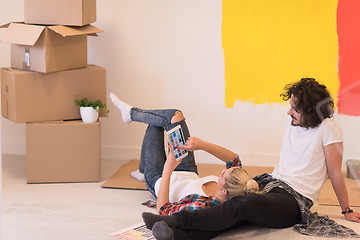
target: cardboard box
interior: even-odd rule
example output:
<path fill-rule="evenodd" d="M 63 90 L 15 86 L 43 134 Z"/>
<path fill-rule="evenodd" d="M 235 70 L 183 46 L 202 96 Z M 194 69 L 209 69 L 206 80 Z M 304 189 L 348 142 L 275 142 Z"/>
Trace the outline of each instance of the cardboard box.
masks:
<path fill-rule="evenodd" d="M 19 69 L 27 70 L 45 73 L 60 71 L 71 69 L 79 68 L 87 66 L 87 37 L 103 31 L 91 25 L 87 25 L 82 27 L 70 27 L 58 25 L 56 26 L 51 26 L 31 25 L 20 23 L 11 23 L 0 26 L 2 28 L 8 28 L 3 35 L 1 41 L 11 43 L 11 67 Z"/>
<path fill-rule="evenodd" d="M 356 179 L 360 179 L 360 160 L 352 159 L 346 161 L 347 169 L 347 178 Z"/>
<path fill-rule="evenodd" d="M 100 180 L 101 162 L 101 129 L 100 122 L 92 123 L 84 123 L 81 120 L 77 121 L 63 121 L 31 123 L 26 123 L 26 174 L 28 183 L 63 182 L 87 182 Z"/>
<path fill-rule="evenodd" d="M 1 68 L 1 106 L 2 116 L 16 123 L 59 120 L 80 119 L 80 108 L 74 102 L 77 95 L 80 97 L 86 97 L 91 101 L 95 100 L 99 98 L 103 103 L 106 103 L 106 69 L 95 65 L 89 65 L 89 67 L 52 73 L 41 73 L 25 71 L 12 68 Z M 104 114 L 99 115 L 104 117 Z"/>
<path fill-rule="evenodd" d="M 24 0 L 25 12 L 25 23 L 47 25 L 58 25 L 79 26 L 83 26 L 92 23 L 96 21 L 96 0 Z"/>

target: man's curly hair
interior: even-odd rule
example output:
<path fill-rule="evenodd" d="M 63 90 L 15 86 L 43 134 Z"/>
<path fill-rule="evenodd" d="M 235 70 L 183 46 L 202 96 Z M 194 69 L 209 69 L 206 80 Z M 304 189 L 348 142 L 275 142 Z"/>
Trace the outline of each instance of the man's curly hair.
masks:
<path fill-rule="evenodd" d="M 313 78 L 302 78 L 301 80 L 293 84 L 289 84 L 284 87 L 285 92 L 280 95 L 285 102 L 290 99 L 293 94 L 294 98 L 294 106 L 295 110 L 302 114 L 301 121 L 302 126 L 306 128 L 313 128 L 318 126 L 325 118 L 331 118 L 334 112 L 334 103 L 332 98 L 330 94 L 325 85 L 320 84 Z"/>

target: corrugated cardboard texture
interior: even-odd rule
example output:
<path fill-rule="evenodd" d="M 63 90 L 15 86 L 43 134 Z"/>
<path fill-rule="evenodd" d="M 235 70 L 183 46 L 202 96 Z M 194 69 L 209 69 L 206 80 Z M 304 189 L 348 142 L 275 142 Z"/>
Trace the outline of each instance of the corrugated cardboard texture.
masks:
<path fill-rule="evenodd" d="M 96 0 L 32 0 L 25 0 L 24 4 L 25 8 L 25 22 L 33 24 L 57 25 L 82 26 L 96 21 Z"/>
<path fill-rule="evenodd" d="M 101 151 L 101 133 L 100 122 L 92 123 L 84 123 L 81 121 L 59 121 L 57 122 L 52 122 L 30 123 L 26 124 L 26 170 L 28 183 L 63 182 L 81 182 L 100 181 Z"/>
<path fill-rule="evenodd" d="M 84 68 L 45 74 L 41 73 L 25 71 L 11 68 L 1 68 L 1 92 L 2 116 L 14 122 L 18 123 L 59 120 L 80 119 L 80 108 L 76 105 L 74 101 L 77 95 L 80 97 L 86 97 L 91 101 L 95 100 L 99 98 L 103 103 L 106 103 L 106 69 L 98 66 L 90 65 Z"/>
<path fill-rule="evenodd" d="M 357 183 L 355 179 L 353 179 L 347 178 L 345 173 L 344 175 L 344 179 L 348 193 L 349 198 L 350 206 L 355 207 L 360 207 L 360 184 L 359 179 Z M 328 177 L 324 184 L 318 198 L 318 203 L 322 205 L 339 205 L 336 195 L 332 187 L 331 181 Z"/>
<path fill-rule="evenodd" d="M 103 31 L 91 25 L 87 25 L 82 27 L 52 26 L 45 26 L 31 25 L 20 23 L 10 23 L 1 40 L 12 44 L 11 53 L 11 67 L 19 69 L 34 71 L 43 73 L 47 73 L 85 67 L 87 66 L 87 35 L 95 35 L 99 32 Z M 7 26 L 3 24 L 3 28 Z"/>

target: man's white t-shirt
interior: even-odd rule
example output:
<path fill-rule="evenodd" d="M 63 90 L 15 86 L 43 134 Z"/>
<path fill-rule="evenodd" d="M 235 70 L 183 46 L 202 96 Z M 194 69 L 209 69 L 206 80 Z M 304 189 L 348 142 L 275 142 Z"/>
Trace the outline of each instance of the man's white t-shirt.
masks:
<path fill-rule="evenodd" d="M 280 154 L 280 159 L 278 164 L 271 175 L 275 178 L 282 180 L 299 193 L 315 202 L 323 184 L 327 176 L 327 170 L 324 150 L 324 146 L 334 143 L 343 141 L 341 129 L 333 119 L 326 118 L 318 127 L 306 129 L 302 127 L 289 125 L 285 131 L 283 142 Z"/>

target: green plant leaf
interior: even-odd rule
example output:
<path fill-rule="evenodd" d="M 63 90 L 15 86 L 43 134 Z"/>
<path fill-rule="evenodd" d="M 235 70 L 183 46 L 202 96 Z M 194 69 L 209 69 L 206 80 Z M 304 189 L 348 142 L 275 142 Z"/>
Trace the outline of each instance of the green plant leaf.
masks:
<path fill-rule="evenodd" d="M 78 106 L 83 107 L 91 107 L 95 109 L 98 112 L 103 109 L 105 109 L 107 114 L 109 113 L 109 110 L 106 104 L 103 104 L 101 100 L 99 99 L 98 99 L 94 101 L 89 101 L 86 97 L 80 98 L 79 99 L 79 95 L 77 95 L 75 99 L 75 102 Z"/>

